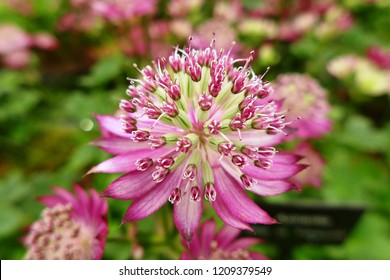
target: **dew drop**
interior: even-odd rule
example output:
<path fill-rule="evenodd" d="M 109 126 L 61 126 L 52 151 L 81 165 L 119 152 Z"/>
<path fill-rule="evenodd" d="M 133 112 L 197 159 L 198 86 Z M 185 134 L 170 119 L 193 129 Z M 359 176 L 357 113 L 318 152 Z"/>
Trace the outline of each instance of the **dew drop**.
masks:
<path fill-rule="evenodd" d="M 93 129 L 94 125 L 93 121 L 91 119 L 85 118 L 87 119 L 82 119 L 79 124 L 79 125 L 81 129 L 81 130 L 86 131 L 91 131 Z"/>

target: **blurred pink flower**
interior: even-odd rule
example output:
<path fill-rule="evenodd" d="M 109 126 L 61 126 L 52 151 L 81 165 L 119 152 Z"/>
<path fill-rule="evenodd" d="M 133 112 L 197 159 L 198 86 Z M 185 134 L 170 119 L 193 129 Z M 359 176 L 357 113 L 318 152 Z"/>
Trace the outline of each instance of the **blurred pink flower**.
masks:
<path fill-rule="evenodd" d="M 29 48 L 31 44 L 31 40 L 30 35 L 17 26 L 9 24 L 0 25 L 0 55 L 5 55 L 24 50 Z"/>
<path fill-rule="evenodd" d="M 279 30 L 278 39 L 285 41 L 295 41 L 299 39 L 307 32 L 313 29 L 319 19 L 318 15 L 313 12 L 308 12 L 304 13 L 300 13 L 291 20 L 282 21 L 279 26 Z"/>
<path fill-rule="evenodd" d="M 30 62 L 32 58 L 32 56 L 31 52 L 27 49 L 28 50 L 22 50 L 18 51 L 5 55 L 2 59 L 3 64 L 7 67 L 13 69 L 21 69 L 27 66 Z"/>
<path fill-rule="evenodd" d="M 168 21 L 158 20 L 160 21 L 154 20 L 156 21 L 151 22 L 148 29 L 149 34 L 151 38 L 151 40 L 157 39 L 159 38 L 168 36 L 170 31 L 169 23 Z"/>
<path fill-rule="evenodd" d="M 295 187 L 287 179 L 306 167 L 295 162 L 300 158 L 290 154 L 278 153 L 272 146 L 284 140 L 283 130 L 285 126 L 284 116 L 273 102 L 270 102 L 265 98 L 273 93 L 270 83 L 263 81 L 261 76 L 256 76 L 249 66 L 252 57 L 235 61 L 228 52 L 220 52 L 211 47 L 199 51 L 188 46 L 184 50 L 177 48 L 167 60 L 161 59 L 154 63 L 154 68 L 148 66 L 139 70 L 142 75 L 142 79 L 130 79 L 131 83 L 127 91 L 129 99 L 120 101 L 120 108 L 126 113 L 120 118 L 102 115 L 96 116 L 102 130 L 103 138 L 92 143 L 115 156 L 92 168 L 89 173 L 99 172 L 112 173 L 126 172 L 104 191 L 103 196 L 124 200 L 133 200 L 122 221 L 129 222 L 142 219 L 157 211 L 168 199 L 174 206 L 174 219 L 179 232 L 188 243 L 199 225 L 202 214 L 203 202 L 202 197 L 209 201 L 219 216 L 225 223 L 240 229 L 250 229 L 250 224 L 272 224 L 277 222 L 263 210 L 246 194 L 246 189 L 258 195 L 276 195 L 287 191 Z M 244 62 L 245 66 L 238 68 L 234 67 L 237 62 Z"/>
<path fill-rule="evenodd" d="M 147 54 L 148 50 L 148 46 L 146 40 L 147 37 L 144 29 L 140 26 L 135 26 L 129 30 L 128 35 L 127 37 L 120 38 L 121 49 L 123 49 L 125 53 L 129 56 L 137 55 L 141 56 L 145 56 Z"/>
<path fill-rule="evenodd" d="M 32 43 L 30 35 L 17 26 L 9 24 L 0 25 L 0 59 L 6 67 L 18 69 L 23 68 L 29 64 L 31 60 L 32 55 L 29 49 Z"/>
<path fill-rule="evenodd" d="M 197 8 L 203 4 L 203 0 L 170 0 L 167 7 L 169 15 L 170 15 L 175 18 L 178 17 L 185 17 L 192 10 Z"/>
<path fill-rule="evenodd" d="M 369 60 L 376 64 L 379 67 L 385 69 L 390 69 L 390 51 L 387 51 L 381 48 L 376 46 L 371 46 L 373 47 L 368 48 L 366 54 Z"/>
<path fill-rule="evenodd" d="M 309 142 L 302 142 L 294 149 L 294 153 L 303 157 L 300 163 L 308 164 L 308 168 L 297 174 L 291 178 L 291 181 L 297 184 L 298 186 L 309 185 L 316 187 L 322 187 L 322 182 L 323 170 L 325 165 L 325 161 L 321 156 L 312 146 Z"/>
<path fill-rule="evenodd" d="M 174 19 L 176 20 L 171 20 L 169 24 L 170 24 L 170 31 L 172 34 L 178 38 L 182 38 L 183 39 L 187 38 L 193 34 L 193 28 L 192 24 L 188 21 L 184 19 Z"/>
<path fill-rule="evenodd" d="M 100 28 L 102 24 L 102 19 L 96 15 L 86 7 L 82 9 L 75 11 L 71 11 L 65 14 L 58 20 L 57 25 L 57 29 L 61 32 L 68 31 L 89 32 L 96 29 Z"/>
<path fill-rule="evenodd" d="M 108 19 L 113 21 L 120 20 L 124 20 L 132 18 L 136 16 L 143 16 L 153 14 L 156 12 L 156 0 L 92 0 L 91 3 L 91 8 L 96 14 L 104 17 Z"/>
<path fill-rule="evenodd" d="M 286 22 L 288 21 L 284 22 L 281 22 L 279 26 L 278 38 L 283 41 L 287 41 L 292 42 L 298 40 L 301 36 L 302 35 L 300 31 L 296 29 L 294 25 L 290 22 Z"/>
<path fill-rule="evenodd" d="M 48 207 L 42 213 L 42 218 L 34 223 L 30 226 L 28 234 L 23 241 L 28 249 L 26 259 L 101 259 L 105 245 L 106 237 L 108 232 L 107 223 L 107 202 L 99 197 L 98 193 L 93 190 L 90 191 L 90 195 L 78 185 L 74 185 L 75 194 L 57 186 L 54 190 L 55 194 L 41 197 L 39 200 Z"/>
<path fill-rule="evenodd" d="M 345 55 L 334 58 L 330 61 L 327 66 L 327 69 L 329 73 L 337 78 L 344 79 L 350 77 L 355 71 L 362 62 L 361 58 L 355 55 Z"/>
<path fill-rule="evenodd" d="M 213 16 L 214 18 L 218 18 L 225 22 L 232 23 L 236 22 L 240 20 L 241 19 L 239 18 L 244 16 L 243 12 L 242 1 L 240 0 L 232 0 L 228 1 L 216 1 L 214 9 Z"/>
<path fill-rule="evenodd" d="M 230 52 L 231 55 L 235 54 L 239 48 L 237 45 L 232 48 L 232 44 L 236 39 L 236 35 L 234 29 L 230 27 L 230 23 L 224 20 L 216 18 L 203 22 L 200 26 L 196 28 L 193 38 L 192 44 L 194 48 L 199 48 L 203 49 L 208 47 L 211 41 L 215 38 L 215 48 L 220 49 L 222 48 L 227 50 L 232 49 Z"/>
<path fill-rule="evenodd" d="M 153 59 L 157 59 L 159 57 L 165 56 L 172 52 L 172 47 L 166 43 L 165 39 L 169 34 L 169 23 L 165 21 L 155 21 L 148 26 L 148 30 L 139 25 L 135 25 L 130 28 L 127 37 L 120 38 L 119 44 L 121 49 L 129 56 L 143 56 L 150 55 Z"/>
<path fill-rule="evenodd" d="M 263 241 L 257 238 L 251 238 L 247 237 L 243 238 L 238 238 L 240 231 L 239 229 L 226 225 L 221 228 L 219 232 L 216 232 L 216 223 L 212 220 L 208 220 L 202 224 L 198 234 L 194 236 L 193 241 L 189 244 L 183 243 L 184 246 L 189 248 L 187 252 L 183 252 L 180 259 L 185 260 L 263 260 L 268 258 L 257 252 L 251 251 L 248 248 Z"/>
<path fill-rule="evenodd" d="M 71 9 L 65 14 L 62 17 L 58 22 L 58 29 L 61 31 L 66 31 L 70 30 L 75 31 L 83 31 L 83 32 L 101 28 L 105 23 L 109 22 L 115 24 L 122 24 L 127 25 L 128 21 L 136 17 L 146 16 L 154 14 L 157 8 L 157 0 L 71 0 Z"/>
<path fill-rule="evenodd" d="M 326 91 L 324 90 L 316 80 L 307 75 L 299 74 L 284 74 L 278 76 L 274 84 L 274 89 L 275 93 L 274 98 L 282 102 L 282 109 L 286 110 L 287 121 L 291 122 L 290 128 L 297 130 L 288 137 L 313 138 L 317 138 L 330 131 L 332 127 L 331 122 L 328 116 L 330 109 L 330 105 L 328 104 Z"/>
<path fill-rule="evenodd" d="M 32 45 L 38 48 L 45 50 L 53 50 L 57 48 L 58 46 L 58 41 L 51 35 L 47 33 L 41 32 L 42 33 L 37 33 L 33 35 L 31 39 L 32 43 Z"/>
<path fill-rule="evenodd" d="M 17 69 L 25 67 L 30 63 L 32 57 L 31 48 L 34 47 L 47 50 L 51 50 L 57 47 L 57 43 L 56 39 L 52 36 L 46 33 L 38 33 L 34 35 L 29 34 L 17 26 L 9 24 L 0 25 L 0 58 L 3 64 L 8 67 Z"/>

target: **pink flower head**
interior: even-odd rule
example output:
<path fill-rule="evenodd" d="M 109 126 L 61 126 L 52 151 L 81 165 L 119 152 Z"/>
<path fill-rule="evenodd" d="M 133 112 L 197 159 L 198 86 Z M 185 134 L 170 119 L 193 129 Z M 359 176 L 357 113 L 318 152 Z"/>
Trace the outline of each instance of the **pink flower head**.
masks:
<path fill-rule="evenodd" d="M 30 35 L 15 25 L 5 24 L 0 26 L 0 62 L 1 62 L 8 67 L 17 69 L 22 68 L 28 65 L 31 60 L 31 53 L 29 49 L 31 45 L 31 39 Z"/>
<path fill-rule="evenodd" d="M 248 247 L 252 246 L 261 242 L 261 240 L 257 238 L 251 238 L 247 237 L 243 238 L 238 238 L 240 231 L 239 229 L 226 225 L 223 226 L 219 232 L 216 232 L 216 223 L 212 220 L 208 220 L 202 224 L 199 234 L 195 235 L 189 247 L 188 252 L 183 252 L 180 259 L 185 260 L 257 260 L 266 259 L 268 258 L 257 252 L 249 251 Z M 187 243 L 182 245 L 187 247 Z"/>
<path fill-rule="evenodd" d="M 316 138 L 330 131 L 332 126 L 328 115 L 330 108 L 326 98 L 326 92 L 316 80 L 306 75 L 298 74 L 285 74 L 278 77 L 274 85 L 274 89 L 275 93 L 274 97 L 282 101 L 282 109 L 286 110 L 287 121 L 292 122 L 291 127 L 297 130 L 290 135 L 302 138 Z"/>
<path fill-rule="evenodd" d="M 302 160 L 299 162 L 303 163 L 308 164 L 308 168 L 297 174 L 291 178 L 291 181 L 295 183 L 299 186 L 306 185 L 310 185 L 316 187 L 321 187 L 322 183 L 323 170 L 325 165 L 325 161 L 321 156 L 312 146 L 309 142 L 302 142 L 294 149 L 294 153 L 298 155 L 302 156 Z"/>
<path fill-rule="evenodd" d="M 57 186 L 54 190 L 55 194 L 42 197 L 39 200 L 48 207 L 42 212 L 42 218 L 34 223 L 30 226 L 28 234 L 23 241 L 28 249 L 26 259 L 101 259 L 105 244 L 106 237 L 108 233 L 107 222 L 107 202 L 99 197 L 98 193 L 91 189 L 90 195 L 78 185 L 74 185 L 75 194 Z"/>
<path fill-rule="evenodd" d="M 139 70 L 142 75 L 142 79 L 132 80 L 127 91 L 128 101 L 136 106 L 120 106 L 124 113 L 121 118 L 99 115 L 97 119 L 101 126 L 103 137 L 93 143 L 115 156 L 92 168 L 88 173 L 99 172 L 114 173 L 123 172 L 127 173 L 113 182 L 104 192 L 104 196 L 125 200 L 133 200 L 122 221 L 127 222 L 143 219 L 158 210 L 165 202 L 170 201 L 174 206 L 174 220 L 179 231 L 186 241 L 190 242 L 200 222 L 204 200 L 211 204 L 221 219 L 226 223 L 240 229 L 250 229 L 249 223 L 273 224 L 277 222 L 247 196 L 247 190 L 259 195 L 277 195 L 293 188 L 292 184 L 285 180 L 302 170 L 306 166 L 295 163 L 299 158 L 294 155 L 278 153 L 272 146 L 284 140 L 283 130 L 285 125 L 284 115 L 277 111 L 277 105 L 265 98 L 273 94 L 272 88 L 269 83 L 262 80 L 262 76 L 256 76 L 249 66 L 252 56 L 246 59 L 233 60 L 228 52 L 218 51 L 211 46 L 205 49 L 197 50 L 190 47 L 183 49 L 177 48 L 167 60 L 162 59 L 154 63 L 154 67 L 148 66 Z M 235 68 L 237 62 L 244 62 L 243 66 Z"/>

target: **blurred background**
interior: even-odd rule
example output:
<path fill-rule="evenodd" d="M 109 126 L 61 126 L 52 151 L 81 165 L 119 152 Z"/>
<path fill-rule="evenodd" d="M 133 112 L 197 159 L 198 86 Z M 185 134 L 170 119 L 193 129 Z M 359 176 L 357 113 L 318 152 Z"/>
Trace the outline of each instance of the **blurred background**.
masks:
<path fill-rule="evenodd" d="M 390 259 L 390 35 L 390 0 L 259 0 L 213 1 L 199 0 L 30 0 L 1 0 L 0 8 L 0 259 L 23 259 L 26 252 L 21 241 L 31 223 L 38 219 L 43 207 L 35 198 L 50 193 L 53 185 L 71 189 L 75 182 L 102 192 L 117 175 L 99 174 L 84 176 L 89 169 L 110 156 L 87 143 L 101 136 L 93 114 L 114 114 L 127 88 L 127 78 L 140 75 L 132 65 L 146 66 L 159 57 L 169 55 L 175 46 L 185 46 L 189 36 L 193 36 L 192 47 L 207 47 L 215 33 L 216 48 L 231 49 L 234 55 L 247 57 L 250 51 L 256 51 L 252 66 L 256 73 L 263 73 L 267 67 L 271 68 L 266 77 L 271 82 L 288 73 L 299 73 L 316 80 L 326 92 L 330 108 L 329 116 L 333 125 L 332 130 L 320 137 L 308 140 L 313 150 L 304 151 L 313 167 L 304 182 L 301 191 L 293 191 L 274 197 L 263 198 L 262 202 L 301 205 L 310 204 L 343 207 L 363 207 L 365 211 L 342 244 L 301 244 L 289 249 L 288 259 Z M 170 204 L 145 220 L 120 227 L 120 222 L 129 202 L 109 200 L 109 230 L 104 259 L 177 259 L 183 249 L 172 220 Z M 272 258 L 281 258 L 283 247 L 265 241 L 254 249 Z M 286 145 L 286 149 L 294 149 L 298 143 L 293 142 Z M 207 211 L 204 218 L 215 217 L 213 211 Z"/>

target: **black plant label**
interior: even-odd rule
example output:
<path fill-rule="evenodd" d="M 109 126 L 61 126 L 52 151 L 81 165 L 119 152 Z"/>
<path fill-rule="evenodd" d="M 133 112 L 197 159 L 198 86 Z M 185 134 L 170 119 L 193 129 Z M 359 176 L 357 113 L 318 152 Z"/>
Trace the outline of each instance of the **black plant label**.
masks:
<path fill-rule="evenodd" d="M 254 232 L 253 234 L 247 231 L 242 233 L 243 236 L 254 236 L 263 238 L 268 242 L 274 242 L 280 244 L 290 245 L 301 244 L 341 244 L 348 236 L 357 223 L 364 212 L 366 208 L 358 206 L 330 206 L 314 204 L 267 204 L 261 203 L 260 207 L 266 211 L 280 223 L 273 225 L 252 225 Z"/>

